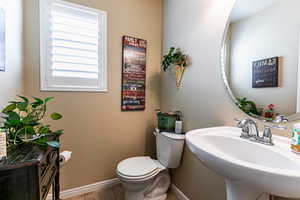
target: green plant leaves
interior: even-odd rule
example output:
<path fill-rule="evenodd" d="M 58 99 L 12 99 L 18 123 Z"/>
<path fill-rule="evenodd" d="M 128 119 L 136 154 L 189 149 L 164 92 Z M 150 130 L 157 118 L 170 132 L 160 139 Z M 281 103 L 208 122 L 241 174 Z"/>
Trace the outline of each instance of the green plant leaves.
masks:
<path fill-rule="evenodd" d="M 51 133 L 50 126 L 46 125 L 47 126 L 42 126 L 39 131 L 40 134 L 47 134 Z"/>
<path fill-rule="evenodd" d="M 9 112 L 8 115 L 7 119 L 6 117 L 7 121 L 5 121 L 11 125 L 9 126 L 18 126 L 20 123 L 20 116 L 15 112 Z"/>
<path fill-rule="evenodd" d="M 53 113 L 52 112 L 51 117 L 53 120 L 58 120 L 62 118 L 63 116 L 61 114 L 57 113 Z"/>
<path fill-rule="evenodd" d="M 17 104 L 17 108 L 21 111 L 26 111 L 28 104 L 28 102 L 18 102 Z"/>
<path fill-rule="evenodd" d="M 50 142 L 44 137 L 42 137 L 37 139 L 31 142 L 34 144 L 36 144 L 42 146 L 48 146 L 47 142 Z"/>
<path fill-rule="evenodd" d="M 43 125 L 42 121 L 46 114 L 47 108 L 46 104 L 50 101 L 54 99 L 53 97 L 48 97 L 44 99 L 33 97 L 30 99 L 26 97 L 22 96 L 18 96 L 20 99 L 16 101 L 10 101 L 8 106 L 6 106 L 2 111 L 3 115 L 1 118 L 5 119 L 4 123 L 0 124 L 0 128 L 7 132 L 8 137 L 10 142 L 16 145 L 24 143 L 28 143 L 37 144 L 43 146 L 52 146 L 58 148 L 60 144 L 56 141 L 51 141 L 51 139 L 58 137 L 63 134 L 63 130 L 52 131 L 49 125 Z M 53 113 L 49 116 L 54 120 L 60 120 L 63 116 L 58 113 Z"/>
<path fill-rule="evenodd" d="M 33 108 L 37 108 L 37 107 L 42 105 L 43 103 L 44 105 L 44 101 L 41 99 L 36 97 L 32 97 L 35 101 L 31 103 L 31 105 Z"/>
<path fill-rule="evenodd" d="M 45 102 L 46 103 L 54 99 L 54 97 L 49 97 L 44 100 Z"/>
<path fill-rule="evenodd" d="M 60 147 L 60 143 L 57 141 L 47 141 L 49 142 L 45 142 L 50 146 L 55 148 L 59 148 Z"/>
<path fill-rule="evenodd" d="M 166 72 L 168 68 L 171 64 L 172 66 L 173 54 L 175 50 L 175 48 L 173 47 L 171 47 L 167 55 L 166 54 L 163 58 L 162 64 L 164 72 L 165 70 Z"/>
<path fill-rule="evenodd" d="M 64 132 L 64 130 L 58 130 L 52 133 L 56 135 L 58 136 L 62 135 Z"/>
<path fill-rule="evenodd" d="M 250 115 L 252 114 L 260 116 L 261 114 L 258 110 L 255 103 L 252 101 L 246 99 L 248 98 L 245 98 L 241 99 L 237 98 L 239 108 L 245 112 L 246 113 Z"/>
<path fill-rule="evenodd" d="M 22 99 L 23 100 L 25 101 L 23 102 L 29 102 L 29 99 L 26 97 L 18 95 L 18 97 Z"/>
<path fill-rule="evenodd" d="M 35 135 L 36 133 L 33 127 L 31 126 L 26 126 L 25 129 L 25 133 L 28 134 Z"/>
<path fill-rule="evenodd" d="M 174 65 L 175 66 L 177 65 L 184 66 L 184 67 L 188 65 L 188 56 L 183 54 L 181 50 L 179 48 L 175 49 L 174 47 L 171 47 L 167 55 L 163 56 L 162 65 L 163 70 L 166 71 L 168 70 L 170 66 Z"/>
<path fill-rule="evenodd" d="M 17 107 L 16 104 L 11 104 L 9 105 L 1 111 L 3 112 L 1 113 L 8 114 L 10 112 L 14 111 L 16 108 Z"/>
<path fill-rule="evenodd" d="M 22 123 L 26 125 L 35 126 L 39 125 L 40 123 L 34 120 L 33 116 L 27 116 L 22 119 Z"/>

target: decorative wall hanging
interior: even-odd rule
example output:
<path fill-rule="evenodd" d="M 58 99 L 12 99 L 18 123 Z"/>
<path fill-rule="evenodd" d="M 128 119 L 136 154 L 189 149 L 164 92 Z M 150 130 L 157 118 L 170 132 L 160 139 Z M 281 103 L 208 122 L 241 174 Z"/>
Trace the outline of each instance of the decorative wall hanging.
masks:
<path fill-rule="evenodd" d="M 253 62 L 253 63 L 252 70 L 253 68 L 252 77 L 252 88 L 261 88 L 274 87 L 278 87 L 278 73 L 279 57 L 275 57 L 271 58 L 260 60 Z"/>
<path fill-rule="evenodd" d="M 6 55 L 6 36 L 5 38 L 6 32 L 5 12 L 3 8 L 0 8 L 0 71 L 5 71 Z"/>
<path fill-rule="evenodd" d="M 163 70 L 166 71 L 170 70 L 173 67 L 175 67 L 176 77 L 176 87 L 179 89 L 181 87 L 181 83 L 182 79 L 185 69 L 188 65 L 188 56 L 182 53 L 182 52 L 179 48 L 175 49 L 173 46 L 169 51 L 168 54 L 163 57 L 162 66 Z"/>
<path fill-rule="evenodd" d="M 123 49 L 122 72 L 122 105 L 121 107 L 122 111 L 138 111 L 145 110 L 145 95 L 146 73 L 146 51 L 147 41 L 142 39 L 135 38 L 128 36 L 123 36 Z"/>

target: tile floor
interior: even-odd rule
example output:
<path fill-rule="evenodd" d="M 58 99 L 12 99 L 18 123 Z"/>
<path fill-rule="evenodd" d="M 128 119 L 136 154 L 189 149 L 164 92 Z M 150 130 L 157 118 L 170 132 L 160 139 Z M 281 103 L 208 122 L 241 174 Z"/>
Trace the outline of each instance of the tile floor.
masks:
<path fill-rule="evenodd" d="M 124 191 L 121 185 L 116 185 L 118 186 L 111 187 L 99 192 L 95 192 L 84 194 L 79 196 L 66 199 L 63 200 L 124 200 Z M 167 200 L 177 200 L 175 196 L 171 193 L 167 195 L 169 196 L 168 197 Z"/>

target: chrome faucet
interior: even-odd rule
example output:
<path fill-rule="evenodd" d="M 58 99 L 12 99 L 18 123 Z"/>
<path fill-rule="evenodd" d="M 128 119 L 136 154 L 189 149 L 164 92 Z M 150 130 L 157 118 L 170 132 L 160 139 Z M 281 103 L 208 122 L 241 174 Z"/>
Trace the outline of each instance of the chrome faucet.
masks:
<path fill-rule="evenodd" d="M 241 138 L 250 139 L 250 138 L 259 137 L 259 133 L 256 122 L 252 119 L 248 118 L 245 118 L 241 120 L 237 120 L 238 122 L 238 123 L 237 127 L 242 129 Z"/>
<path fill-rule="evenodd" d="M 286 126 L 282 126 L 270 124 L 264 124 L 264 129 L 263 134 L 264 135 L 260 136 L 259 131 L 257 127 L 257 124 L 253 119 L 249 118 L 245 118 L 241 120 L 235 120 L 238 121 L 237 127 L 242 129 L 242 132 L 240 137 L 244 139 L 249 139 L 249 140 L 271 146 L 274 145 L 272 137 L 271 128 L 274 128 L 282 130 L 286 130 L 287 128 Z"/>

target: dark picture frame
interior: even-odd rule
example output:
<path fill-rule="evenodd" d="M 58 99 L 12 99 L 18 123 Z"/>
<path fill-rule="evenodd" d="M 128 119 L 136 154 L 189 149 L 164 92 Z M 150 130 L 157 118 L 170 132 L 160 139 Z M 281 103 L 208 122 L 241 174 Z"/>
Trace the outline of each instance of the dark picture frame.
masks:
<path fill-rule="evenodd" d="M 141 111 L 145 110 L 145 106 L 146 100 L 145 96 L 146 80 L 146 55 L 147 41 L 142 39 L 135 38 L 130 36 L 123 36 L 122 41 L 122 84 L 121 111 Z"/>
<path fill-rule="evenodd" d="M 4 72 L 5 71 L 6 63 L 6 23 L 5 10 L 2 8 L 0 8 L 0 71 Z"/>
<path fill-rule="evenodd" d="M 279 57 L 271 57 L 273 58 L 261 59 L 263 60 L 254 61 L 252 65 L 252 88 L 263 88 L 274 87 L 278 87 L 278 81 L 279 61 Z"/>

